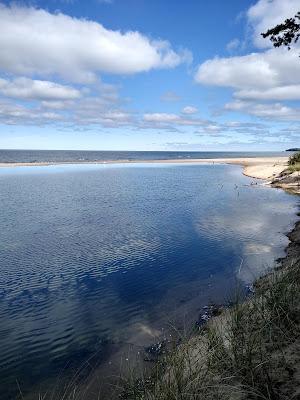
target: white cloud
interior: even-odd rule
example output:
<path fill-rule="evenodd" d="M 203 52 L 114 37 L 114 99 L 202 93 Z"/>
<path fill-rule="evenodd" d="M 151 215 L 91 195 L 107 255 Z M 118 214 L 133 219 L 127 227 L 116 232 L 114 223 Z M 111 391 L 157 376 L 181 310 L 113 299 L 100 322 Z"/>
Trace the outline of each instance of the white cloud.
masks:
<path fill-rule="evenodd" d="M 198 112 L 198 109 L 196 107 L 192 106 L 187 106 L 183 108 L 182 113 L 187 114 L 194 114 Z"/>
<path fill-rule="evenodd" d="M 148 113 L 143 115 L 142 123 L 138 125 L 141 128 L 157 128 L 178 131 L 178 128 L 195 128 L 193 134 L 202 136 L 208 134 L 210 137 L 215 136 L 219 138 L 222 136 L 236 136 L 237 134 L 246 135 L 255 135 L 266 134 L 269 132 L 268 127 L 265 123 L 251 122 L 233 121 L 221 122 L 197 118 L 187 115 L 168 113 Z M 246 105 L 244 101 L 239 110 L 243 110 L 246 109 Z M 232 105 L 228 103 L 228 111 Z M 187 132 L 187 130 L 183 130 L 180 132 Z M 234 111 L 236 111 L 235 107 Z"/>
<path fill-rule="evenodd" d="M 105 103 L 101 98 L 83 98 L 76 102 L 59 102 L 43 101 L 35 107 L 17 104 L 10 101 L 0 100 L 0 123 L 6 124 L 33 125 L 60 124 L 60 126 L 71 127 L 86 126 L 95 125 L 103 127 L 116 128 L 129 125 L 134 127 L 137 123 L 132 114 L 112 104 Z"/>
<path fill-rule="evenodd" d="M 159 123 L 164 122 L 162 123 L 169 122 L 177 122 L 181 119 L 180 118 L 179 116 L 175 114 L 161 113 L 146 113 L 143 118 L 145 121 L 150 122 L 157 122 Z"/>
<path fill-rule="evenodd" d="M 283 49 L 274 49 L 261 53 L 254 53 L 244 56 L 224 58 L 215 58 L 207 61 L 200 65 L 195 76 L 196 82 L 218 86 L 231 87 L 239 89 L 249 88 L 254 89 L 273 88 L 277 86 L 283 86 L 300 84 L 300 78 L 299 57 L 297 51 L 292 51 L 288 52 Z"/>
<path fill-rule="evenodd" d="M 135 121 L 131 113 L 119 108 L 117 104 L 107 102 L 105 99 L 99 98 L 94 98 L 86 98 L 78 102 L 74 108 L 73 106 L 74 118 L 74 123 L 82 125 L 98 125 L 115 128 L 126 125 L 135 125 Z"/>
<path fill-rule="evenodd" d="M 41 106 L 44 108 L 57 110 L 61 110 L 69 108 L 73 105 L 74 105 L 74 102 L 70 101 L 59 101 L 47 100 L 43 100 L 45 101 L 41 101 Z"/>
<path fill-rule="evenodd" d="M 280 23 L 282 23 L 285 19 L 293 17 L 300 9 L 300 5 L 299 0 L 259 0 L 256 4 L 249 8 L 247 14 L 248 20 L 253 30 L 253 41 L 255 45 L 259 48 L 263 48 L 272 47 L 272 43 L 268 39 L 264 39 L 261 35 L 262 32 L 264 32 Z"/>
<path fill-rule="evenodd" d="M 255 89 L 245 89 L 235 92 L 234 96 L 238 98 L 246 99 L 269 100 L 300 100 L 300 84 L 296 85 L 280 86 L 268 89 L 263 90 Z"/>
<path fill-rule="evenodd" d="M 207 121 L 207 124 L 202 126 L 201 128 L 198 128 L 196 134 L 201 134 L 201 135 L 209 133 L 210 135 L 214 135 L 219 137 L 222 135 L 230 136 L 233 134 L 248 134 L 252 135 L 253 134 L 257 135 L 262 134 L 268 134 L 268 129 L 266 125 L 261 123 L 256 123 L 235 121 L 231 121 L 223 123 L 219 123 L 215 121 Z"/>
<path fill-rule="evenodd" d="M 206 61 L 200 65 L 195 76 L 196 81 L 199 83 L 211 85 L 232 87 L 236 88 L 251 87 L 267 87 L 273 85 L 276 78 L 276 74 L 270 68 L 268 63 L 263 59 L 261 54 L 254 53 L 250 55 L 238 57 L 224 58 L 216 58 Z"/>
<path fill-rule="evenodd" d="M 236 38 L 232 40 L 228 43 L 227 42 L 226 49 L 230 52 L 231 52 L 237 49 L 240 45 L 240 40 Z"/>
<path fill-rule="evenodd" d="M 208 60 L 199 66 L 194 79 L 199 83 L 213 85 L 222 87 L 231 87 L 238 90 L 234 95 L 239 98 L 265 100 L 293 100 L 300 99 L 300 66 L 299 56 L 296 50 L 287 51 L 284 49 L 271 49 L 261 53 L 254 53 L 243 56 L 224 58 L 216 58 Z"/>
<path fill-rule="evenodd" d="M 4 98 L 0 99 L 0 122 L 3 124 L 35 125 L 58 124 L 62 127 L 67 127 L 74 129 L 79 126 L 85 126 L 85 130 L 89 125 L 95 125 L 103 127 L 115 128 L 127 125 L 136 126 L 136 121 L 132 113 L 124 109 L 124 100 L 120 99 L 119 94 L 118 87 L 110 84 L 106 84 L 100 81 L 94 87 L 93 94 L 87 88 L 81 88 L 80 92 L 71 87 L 56 84 L 46 81 L 38 81 L 25 78 L 18 78 L 11 81 L 0 79 L 0 94 L 14 98 L 14 102 Z M 33 104 L 31 100 L 36 100 Z"/>
<path fill-rule="evenodd" d="M 227 103 L 224 108 L 230 111 L 239 111 L 247 113 L 255 116 L 264 118 L 268 119 L 286 121 L 300 121 L 300 108 L 293 108 L 280 103 L 257 103 L 239 100 L 233 102 Z"/>
<path fill-rule="evenodd" d="M 80 97 L 80 91 L 69 86 L 65 86 L 52 82 L 48 81 L 34 80 L 22 77 L 23 78 L 16 78 L 10 81 L 0 78 L 0 93 L 5 96 L 20 99 L 47 100 L 71 100 L 76 99 Z"/>
<path fill-rule="evenodd" d="M 82 82 L 92 82 L 95 78 L 97 72 L 106 72 L 116 74 L 131 74 L 146 71 L 155 68 L 172 68 L 185 61 L 191 55 L 186 51 L 177 54 L 171 47 L 169 42 L 161 40 L 152 40 L 136 31 L 121 32 L 107 29 L 97 22 L 74 18 L 60 13 L 52 14 L 44 10 L 19 6 L 6 7 L 3 3 L 0 7 L 0 46 L 1 50 L 0 65 L 1 70 L 10 73 L 27 76 L 35 74 L 43 76 L 59 75 L 68 80 Z"/>
<path fill-rule="evenodd" d="M 198 118 L 184 117 L 180 115 L 169 113 L 171 114 L 165 113 L 146 113 L 143 117 L 143 121 L 147 124 L 146 127 L 154 127 L 167 128 L 176 126 L 200 126 L 207 125 L 208 121 Z"/>
<path fill-rule="evenodd" d="M 34 109 L 28 108 L 24 106 L 5 101 L 0 101 L 0 122 L 9 125 L 22 124 L 22 125 L 26 124 L 43 125 L 49 123 L 53 123 L 61 121 L 63 119 L 61 115 L 55 112 L 43 111 L 40 109 Z"/>

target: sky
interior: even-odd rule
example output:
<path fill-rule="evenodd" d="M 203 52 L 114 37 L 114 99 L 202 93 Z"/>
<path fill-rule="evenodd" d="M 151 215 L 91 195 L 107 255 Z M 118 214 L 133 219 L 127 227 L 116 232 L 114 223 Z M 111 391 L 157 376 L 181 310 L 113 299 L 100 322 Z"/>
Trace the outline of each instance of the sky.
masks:
<path fill-rule="evenodd" d="M 9 2 L 0 0 L 0 149 L 154 150 L 197 151 L 263 151 L 268 150 L 275 151 L 300 146 L 300 42 L 290 52 L 285 48 L 274 48 L 268 39 L 263 39 L 261 33 L 300 12 L 300 0 L 84 0 L 61 0 Z"/>

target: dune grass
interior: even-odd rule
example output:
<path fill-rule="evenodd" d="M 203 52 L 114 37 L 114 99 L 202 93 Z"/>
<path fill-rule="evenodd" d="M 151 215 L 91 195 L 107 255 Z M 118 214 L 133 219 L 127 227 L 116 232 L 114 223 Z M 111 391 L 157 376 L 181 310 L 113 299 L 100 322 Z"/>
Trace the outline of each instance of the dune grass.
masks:
<path fill-rule="evenodd" d="M 175 346 L 153 368 L 149 375 L 149 371 L 134 382 L 134 375 L 129 379 L 123 378 L 122 382 L 124 390 L 121 398 L 136 400 L 204 400 L 275 399 L 293 399 L 286 386 L 281 382 L 288 382 L 292 374 L 292 370 L 287 350 L 299 338 L 300 330 L 300 312 L 299 308 L 300 300 L 300 279 L 299 262 L 294 262 L 289 268 L 279 269 L 257 282 L 255 295 L 246 301 L 241 302 L 238 295 L 232 308 L 226 311 L 220 316 L 212 320 L 195 335 L 185 339 L 180 346 Z"/>
<path fill-rule="evenodd" d="M 288 166 L 288 171 L 293 172 L 295 172 L 300 171 L 300 162 L 298 162 L 294 164 Z"/>
<path fill-rule="evenodd" d="M 292 172 L 299 171 L 300 171 L 300 152 L 297 152 L 289 157 L 288 166 L 288 170 Z"/>
<path fill-rule="evenodd" d="M 298 163 L 300 163 L 300 152 L 297 152 L 295 153 L 289 157 L 288 165 L 294 165 Z"/>

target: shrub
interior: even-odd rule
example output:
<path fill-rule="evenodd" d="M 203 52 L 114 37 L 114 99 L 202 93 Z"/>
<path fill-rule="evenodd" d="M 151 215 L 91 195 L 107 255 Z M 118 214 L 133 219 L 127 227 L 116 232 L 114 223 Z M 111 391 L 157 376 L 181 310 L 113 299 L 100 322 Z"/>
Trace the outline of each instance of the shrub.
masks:
<path fill-rule="evenodd" d="M 294 165 L 298 163 L 300 163 L 300 152 L 298 152 L 289 157 L 288 165 L 290 166 Z"/>

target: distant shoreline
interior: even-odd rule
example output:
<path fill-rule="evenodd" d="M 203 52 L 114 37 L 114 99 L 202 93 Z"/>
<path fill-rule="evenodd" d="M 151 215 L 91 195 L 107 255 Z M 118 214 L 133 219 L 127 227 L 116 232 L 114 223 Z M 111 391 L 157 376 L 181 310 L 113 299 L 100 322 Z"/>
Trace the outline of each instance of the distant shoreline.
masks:
<path fill-rule="evenodd" d="M 263 157 L 241 157 L 233 158 L 229 157 L 225 158 L 177 159 L 130 160 L 126 159 L 122 160 L 110 160 L 106 161 L 102 160 L 96 161 L 81 161 L 29 162 L 14 162 L 0 163 L 0 168 L 33 167 L 40 167 L 68 165 L 102 165 L 125 164 L 158 164 L 216 164 L 222 164 L 239 165 L 243 167 L 243 175 L 253 178 L 265 180 L 267 184 L 271 184 L 275 187 L 279 187 L 294 193 L 300 194 L 299 182 L 296 176 L 292 179 L 286 172 L 289 157 L 285 156 L 265 156 Z"/>
<path fill-rule="evenodd" d="M 82 161 L 49 161 L 27 162 L 0 162 L 0 168 L 6 167 L 7 168 L 13 167 L 42 166 L 69 165 L 79 165 L 118 164 L 125 164 L 148 163 L 192 163 L 200 163 L 204 164 L 211 163 L 232 164 L 241 165 L 247 167 L 257 165 L 267 165 L 277 163 L 275 164 L 285 165 L 289 157 L 281 156 L 277 157 L 271 156 L 269 157 L 239 157 L 209 158 L 201 158 L 195 159 L 191 158 L 181 159 L 158 159 L 148 160 L 150 159 L 142 160 L 130 160 L 126 159 L 120 160 L 100 160 L 88 161 L 90 160 Z"/>

